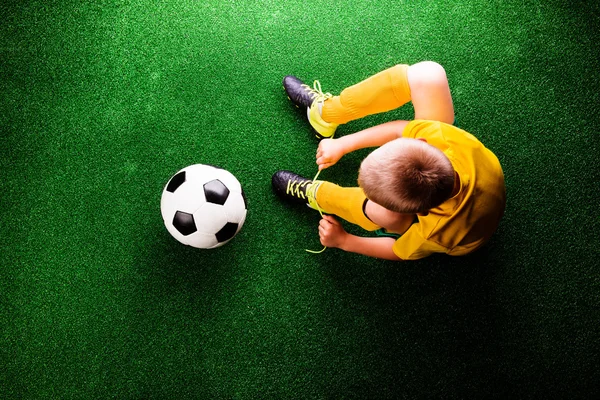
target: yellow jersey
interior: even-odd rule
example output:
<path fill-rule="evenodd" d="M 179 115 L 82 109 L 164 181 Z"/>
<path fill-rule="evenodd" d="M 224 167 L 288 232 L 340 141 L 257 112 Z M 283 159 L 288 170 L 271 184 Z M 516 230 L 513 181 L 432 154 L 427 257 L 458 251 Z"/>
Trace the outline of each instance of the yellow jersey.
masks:
<path fill-rule="evenodd" d="M 436 121 L 414 120 L 407 125 L 402 136 L 408 138 L 424 138 L 431 145 L 439 149 L 449 158 L 460 180 L 460 188 L 457 194 L 429 212 L 427 216 L 418 216 L 418 222 L 414 223 L 394 244 L 393 251 L 400 258 L 406 260 L 420 259 L 434 253 L 445 253 L 451 255 L 463 255 L 471 252 L 482 246 L 496 230 L 505 208 L 506 195 L 503 171 L 496 156 L 471 134 L 452 125 Z"/>

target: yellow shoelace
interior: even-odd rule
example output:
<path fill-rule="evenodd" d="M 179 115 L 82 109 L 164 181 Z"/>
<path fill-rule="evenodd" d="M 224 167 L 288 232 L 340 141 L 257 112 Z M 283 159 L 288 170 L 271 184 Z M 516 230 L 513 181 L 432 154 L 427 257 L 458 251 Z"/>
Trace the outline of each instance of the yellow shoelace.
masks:
<path fill-rule="evenodd" d="M 286 189 L 286 193 L 303 199 L 307 199 L 304 193 L 305 192 L 300 189 L 307 185 L 309 181 L 301 181 L 303 182 L 295 181 L 289 181 Z"/>
<path fill-rule="evenodd" d="M 316 251 L 307 249 L 304 250 L 306 251 L 313 254 L 319 254 L 325 251 L 327 248 L 325 245 L 320 251 Z M 323 213 L 321 209 L 318 205 L 315 198 L 314 205 L 322 218 L 323 217 Z M 316 174 L 314 178 L 313 177 L 313 181 L 314 183 L 317 179 L 321 171 L 319 170 Z"/>
<path fill-rule="evenodd" d="M 306 91 L 307 91 L 313 100 L 322 101 L 329 99 L 334 97 L 331 93 L 323 93 L 320 82 L 321 81 L 315 80 L 312 88 L 305 84 L 300 85 Z M 324 213 L 317 203 L 315 198 L 311 205 L 311 206 L 317 209 L 317 210 L 322 218 Z M 307 249 L 304 250 L 313 254 L 319 254 L 325 251 L 327 248 L 325 245 L 320 251 L 316 251 Z M 298 191 L 303 185 L 296 185 L 297 194 L 302 196 L 304 199 L 304 193 Z M 317 179 L 321 171 L 319 170 L 316 174 L 312 181 L 315 182 Z M 333 138 L 333 134 L 331 137 Z M 294 188 L 291 189 L 294 190 Z"/>
<path fill-rule="evenodd" d="M 307 91 L 314 101 L 315 99 L 319 100 L 323 100 L 328 99 L 333 97 L 334 96 L 330 93 L 323 93 L 320 82 L 316 79 L 313 83 L 313 88 L 305 84 L 302 84 L 301 87 L 303 87 L 305 91 Z"/>

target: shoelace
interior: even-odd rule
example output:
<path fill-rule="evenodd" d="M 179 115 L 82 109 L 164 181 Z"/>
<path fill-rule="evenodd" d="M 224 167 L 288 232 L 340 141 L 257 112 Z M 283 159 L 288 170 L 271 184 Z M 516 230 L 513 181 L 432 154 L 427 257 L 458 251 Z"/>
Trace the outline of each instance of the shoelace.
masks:
<path fill-rule="evenodd" d="M 289 181 L 286 189 L 286 193 L 299 198 L 306 199 L 305 192 L 300 189 L 307 185 L 309 181 L 308 180 L 302 181 L 297 181 L 293 180 L 295 181 Z"/>
<path fill-rule="evenodd" d="M 303 83 L 301 86 L 310 95 L 313 100 L 322 101 L 329 99 L 334 97 L 331 93 L 323 93 L 321 86 L 320 81 L 316 80 L 313 83 L 313 88 Z M 302 183 L 298 182 L 293 188 L 293 183 L 288 185 L 288 191 L 292 185 L 292 191 L 296 189 L 296 194 L 304 199 L 305 197 L 304 193 L 300 191 L 300 187 L 303 187 L 307 181 Z M 325 245 L 320 251 L 316 251 L 307 249 L 304 250 L 313 254 L 319 254 L 325 251 L 327 248 Z M 323 211 L 314 200 L 314 204 L 310 204 L 315 206 L 321 217 L 323 217 Z M 315 182 L 317 179 L 321 171 L 319 170 L 316 174 L 312 181 Z"/>
<path fill-rule="evenodd" d="M 307 249 L 304 250 L 306 251 L 313 254 L 319 254 L 325 251 L 327 248 L 325 245 L 320 251 L 316 251 Z M 321 208 L 319 207 L 317 202 L 315 201 L 314 200 L 314 205 L 315 205 L 321 217 L 323 217 L 323 213 Z M 321 171 L 319 169 L 316 174 L 314 178 L 313 177 L 313 181 L 314 183 L 317 179 Z"/>
<path fill-rule="evenodd" d="M 323 100 L 328 99 L 333 97 L 334 96 L 330 93 L 323 93 L 320 82 L 316 79 L 313 83 L 313 88 L 305 84 L 300 85 L 304 90 L 308 92 L 312 99 Z"/>
<path fill-rule="evenodd" d="M 323 215 L 322 210 L 315 201 L 310 202 L 310 196 L 307 196 L 305 193 L 309 188 L 302 190 L 310 181 L 307 180 L 301 181 L 292 180 L 294 181 L 288 181 L 288 184 L 286 188 L 286 193 L 298 198 L 305 199 L 309 200 L 309 206 L 315 206 L 322 218 Z M 305 249 L 309 253 L 317 254 L 322 253 L 327 248 L 324 246 L 322 250 L 318 251 L 311 250 Z M 321 171 L 318 171 L 311 183 L 315 182 Z"/>

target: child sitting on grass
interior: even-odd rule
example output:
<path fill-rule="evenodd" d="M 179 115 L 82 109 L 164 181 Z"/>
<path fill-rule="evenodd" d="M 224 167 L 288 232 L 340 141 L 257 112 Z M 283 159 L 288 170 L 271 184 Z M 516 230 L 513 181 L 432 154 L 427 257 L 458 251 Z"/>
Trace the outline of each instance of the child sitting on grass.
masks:
<path fill-rule="evenodd" d="M 285 76 L 283 85 L 291 101 L 298 107 L 306 108 L 309 121 L 320 141 L 316 155 L 316 162 L 320 170 L 333 166 L 342 156 L 358 149 L 378 147 L 361 162 L 358 177 L 358 187 L 342 187 L 326 181 L 308 179 L 288 171 L 279 171 L 272 176 L 272 184 L 275 192 L 285 199 L 305 203 L 327 214 L 334 214 L 369 231 L 383 230 L 396 236 L 364 237 L 348 234 L 336 218 L 325 214 L 319 224 L 320 241 L 324 246 L 389 260 L 414 260 L 436 253 L 463 255 L 480 248 L 496 230 L 504 211 L 506 199 L 503 172 L 497 157 L 472 135 L 454 126 L 454 109 L 445 70 L 439 64 L 428 61 L 410 65 L 396 65 L 344 90 L 337 96 L 322 92 L 318 80 L 312 89 L 294 76 Z M 411 100 L 416 114 L 413 121 L 393 121 L 335 139 L 333 135 L 338 125 L 369 115 L 398 108 Z"/>

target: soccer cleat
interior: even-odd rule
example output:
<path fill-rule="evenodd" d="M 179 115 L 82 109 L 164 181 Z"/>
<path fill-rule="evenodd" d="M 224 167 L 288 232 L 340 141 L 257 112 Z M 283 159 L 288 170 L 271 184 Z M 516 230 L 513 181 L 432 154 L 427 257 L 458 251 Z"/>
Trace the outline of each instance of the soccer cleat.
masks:
<path fill-rule="evenodd" d="M 320 209 L 316 201 L 316 192 L 322 181 L 316 180 L 315 181 L 308 179 L 289 171 L 279 171 L 272 175 L 272 186 L 274 190 L 281 198 L 297 203 L 307 204 L 312 208 L 318 210 Z"/>
<path fill-rule="evenodd" d="M 283 79 L 283 86 L 290 100 L 299 108 L 307 108 L 307 117 L 316 134 L 319 139 L 328 138 L 332 138 L 339 124 L 329 123 L 323 120 L 321 116 L 321 111 L 323 102 L 328 99 L 333 97 L 332 93 L 322 93 L 320 82 L 315 80 L 312 88 L 304 83 L 296 77 L 289 75 Z"/>
<path fill-rule="evenodd" d="M 294 76 L 289 75 L 283 78 L 283 86 L 289 99 L 299 108 L 310 108 L 315 98 L 319 96 L 318 92 L 302 82 L 301 80 Z"/>

